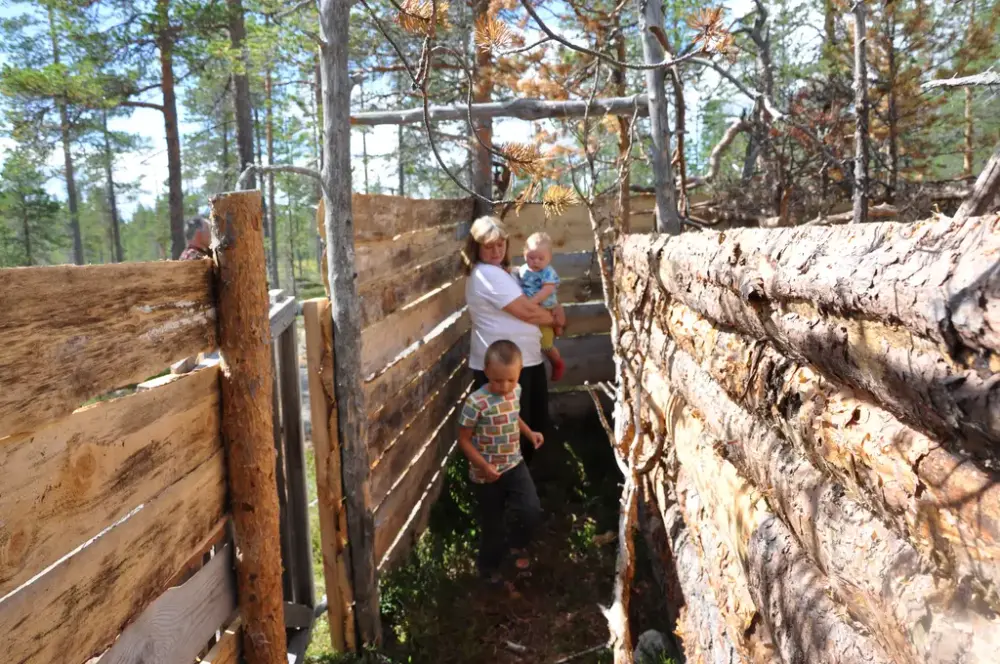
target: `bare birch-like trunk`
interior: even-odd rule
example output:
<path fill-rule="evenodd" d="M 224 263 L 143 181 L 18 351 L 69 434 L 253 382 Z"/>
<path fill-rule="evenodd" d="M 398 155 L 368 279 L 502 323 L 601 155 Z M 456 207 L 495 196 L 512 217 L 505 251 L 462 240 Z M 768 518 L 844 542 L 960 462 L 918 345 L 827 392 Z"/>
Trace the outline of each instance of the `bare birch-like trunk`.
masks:
<path fill-rule="evenodd" d="M 867 219 L 869 192 L 869 135 L 868 131 L 869 121 L 866 49 L 867 44 L 866 29 L 866 7 L 865 0 L 856 0 L 853 7 L 854 19 L 854 81 L 856 126 L 855 135 L 855 185 L 853 201 L 853 223 L 864 223 Z"/>

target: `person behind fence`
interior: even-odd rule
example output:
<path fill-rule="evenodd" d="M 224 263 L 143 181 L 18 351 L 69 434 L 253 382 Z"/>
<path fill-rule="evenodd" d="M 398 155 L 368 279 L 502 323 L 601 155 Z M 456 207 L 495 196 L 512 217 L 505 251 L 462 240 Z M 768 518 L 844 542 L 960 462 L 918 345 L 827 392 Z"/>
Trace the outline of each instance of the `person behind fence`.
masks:
<path fill-rule="evenodd" d="M 548 422 L 548 380 L 540 344 L 541 336 L 539 325 L 557 326 L 566 324 L 561 306 L 548 311 L 528 300 L 514 276 L 509 271 L 511 265 L 507 232 L 502 221 L 493 216 L 483 216 L 472 224 L 462 255 L 468 276 L 465 292 L 471 323 L 469 366 L 473 371 L 473 387 L 477 389 L 488 382 L 484 369 L 485 350 L 496 340 L 513 340 L 522 354 L 523 367 L 519 379 L 521 389 L 521 416 L 534 431 L 546 433 Z M 528 440 L 521 440 L 521 449 L 526 463 L 532 464 L 534 448 Z"/>
<path fill-rule="evenodd" d="M 188 244 L 184 251 L 183 251 L 177 260 L 194 260 L 211 257 L 211 231 L 207 220 L 202 217 L 195 217 L 186 222 L 185 233 Z"/>
<path fill-rule="evenodd" d="M 543 232 L 537 232 L 528 237 L 524 250 L 525 263 L 517 268 L 517 276 L 526 297 L 532 302 L 550 311 L 558 306 L 557 293 L 559 282 L 559 276 L 551 265 L 552 255 L 552 242 L 550 236 Z M 565 364 L 558 349 L 554 345 L 555 336 L 562 333 L 561 326 L 541 325 L 541 349 L 552 365 L 551 380 L 555 382 L 561 379 L 565 370 Z"/>
<path fill-rule="evenodd" d="M 521 371 L 522 355 L 516 344 L 506 339 L 491 343 L 485 354 L 485 372 L 489 382 L 471 393 L 465 402 L 459 417 L 458 445 L 469 462 L 469 475 L 477 501 L 481 536 L 477 563 L 480 574 L 492 584 L 500 581 L 500 567 L 504 559 L 507 540 L 504 516 L 511 517 L 509 542 L 517 569 L 524 571 L 531 567 L 526 548 L 541 517 L 541 508 L 533 481 L 521 454 L 520 439 L 527 438 L 536 449 L 544 443 L 544 436 L 530 428 L 520 416 L 520 401 L 522 390 L 518 380 Z"/>

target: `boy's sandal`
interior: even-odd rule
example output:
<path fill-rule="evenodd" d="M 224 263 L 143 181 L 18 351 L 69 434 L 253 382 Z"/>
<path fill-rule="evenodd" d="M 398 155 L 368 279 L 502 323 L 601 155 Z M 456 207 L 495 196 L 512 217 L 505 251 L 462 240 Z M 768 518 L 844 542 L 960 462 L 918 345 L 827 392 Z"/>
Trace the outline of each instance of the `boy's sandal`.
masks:
<path fill-rule="evenodd" d="M 515 557 L 514 566 L 520 572 L 527 572 L 531 567 L 531 560 L 526 550 L 524 549 L 512 549 L 511 552 Z"/>

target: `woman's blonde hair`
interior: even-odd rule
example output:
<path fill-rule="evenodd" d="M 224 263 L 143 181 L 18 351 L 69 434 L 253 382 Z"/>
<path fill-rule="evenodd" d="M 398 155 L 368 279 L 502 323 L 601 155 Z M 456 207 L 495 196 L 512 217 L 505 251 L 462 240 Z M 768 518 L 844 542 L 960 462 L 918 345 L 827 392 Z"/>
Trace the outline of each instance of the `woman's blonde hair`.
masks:
<path fill-rule="evenodd" d="M 502 240 L 506 243 L 505 254 L 501 265 L 505 270 L 511 267 L 509 235 L 500 218 L 493 216 L 484 216 L 475 220 L 472 225 L 464 247 L 462 251 L 465 273 L 470 274 L 472 270 L 479 261 L 479 247 L 483 244 L 489 244 Z"/>

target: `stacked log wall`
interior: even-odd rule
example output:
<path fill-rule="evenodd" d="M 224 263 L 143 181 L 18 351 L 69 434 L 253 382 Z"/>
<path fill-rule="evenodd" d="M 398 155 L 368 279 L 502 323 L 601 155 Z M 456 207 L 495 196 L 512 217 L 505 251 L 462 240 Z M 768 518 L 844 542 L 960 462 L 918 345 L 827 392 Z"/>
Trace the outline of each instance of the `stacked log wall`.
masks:
<path fill-rule="evenodd" d="M 657 507 L 649 512 L 664 525 L 643 528 L 671 551 L 659 559 L 674 565 L 684 598 L 678 630 L 693 661 L 853 662 L 992 662 L 1000 646 L 998 528 L 1000 513 L 997 464 L 1000 421 L 1000 218 L 994 215 L 958 223 L 946 218 L 915 223 L 689 233 L 676 238 L 635 235 L 623 238 L 616 255 L 616 308 L 620 321 L 619 352 L 625 363 L 628 391 L 642 390 L 644 441 L 666 435 L 667 451 L 645 481 Z"/>

